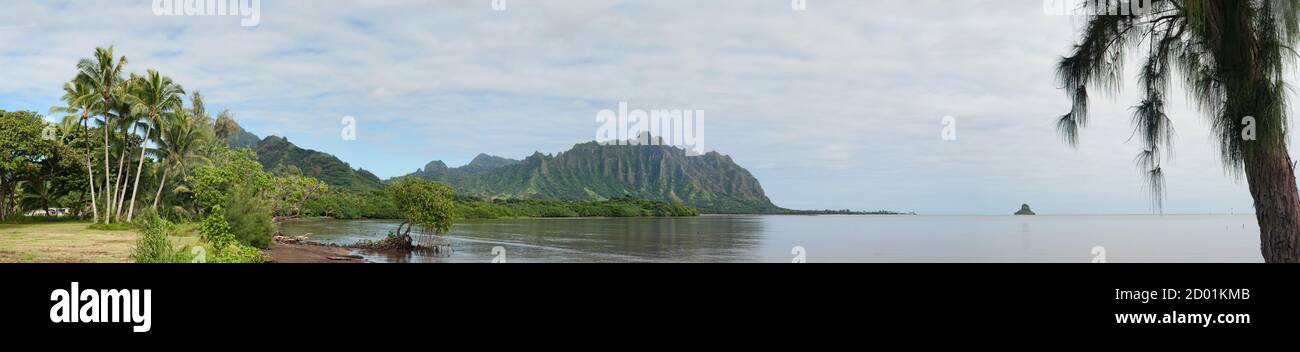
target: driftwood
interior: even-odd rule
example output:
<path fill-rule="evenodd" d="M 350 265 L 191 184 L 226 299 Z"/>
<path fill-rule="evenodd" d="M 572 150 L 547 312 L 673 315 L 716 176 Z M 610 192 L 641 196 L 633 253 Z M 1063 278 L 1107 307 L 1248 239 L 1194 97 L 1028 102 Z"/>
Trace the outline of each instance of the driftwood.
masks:
<path fill-rule="evenodd" d="M 274 235 L 273 239 L 275 243 L 288 244 L 299 244 L 307 241 L 311 233 L 303 235 L 297 236 L 293 236 L 280 234 Z"/>
<path fill-rule="evenodd" d="M 278 234 L 273 237 L 274 243 L 331 247 L 380 251 L 403 251 L 414 252 L 426 255 L 451 255 L 454 251 L 450 241 L 435 235 L 418 233 L 411 235 L 411 225 L 403 224 L 398 227 L 402 234 L 392 234 L 380 240 L 362 240 L 354 244 L 344 245 L 309 241 L 310 233 L 298 236 Z M 346 256 L 348 257 L 330 257 L 331 260 L 340 260 L 363 259 L 360 257 Z"/>

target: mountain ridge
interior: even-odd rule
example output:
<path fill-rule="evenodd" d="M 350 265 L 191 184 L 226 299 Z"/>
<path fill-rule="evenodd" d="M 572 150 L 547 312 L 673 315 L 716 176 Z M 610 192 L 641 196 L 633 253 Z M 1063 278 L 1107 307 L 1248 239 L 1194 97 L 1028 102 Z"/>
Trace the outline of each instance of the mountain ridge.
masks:
<path fill-rule="evenodd" d="M 452 168 L 437 159 L 408 175 L 447 183 L 460 194 L 485 198 L 600 200 L 631 196 L 644 199 L 686 204 L 708 213 L 787 213 L 791 211 L 774 205 L 766 195 L 760 182 L 747 170 L 739 165 L 729 156 L 714 151 L 699 155 L 688 155 L 685 149 L 662 145 L 607 145 L 592 141 L 576 144 L 568 150 L 554 154 L 544 154 L 538 151 L 520 160 L 480 153 L 466 165 Z M 226 141 L 233 147 L 247 147 L 257 152 L 258 162 L 267 170 L 275 170 L 282 166 L 295 166 L 305 175 L 317 178 L 334 188 L 366 192 L 381 190 L 387 181 L 361 168 L 355 169 L 332 154 L 299 147 L 284 137 L 270 136 L 261 139 L 241 127 Z"/>
<path fill-rule="evenodd" d="M 261 139 L 238 125 L 235 132 L 227 138 L 228 145 L 234 148 L 251 148 L 257 155 L 257 160 L 264 170 L 273 171 L 282 166 L 293 166 L 300 170 L 303 175 L 318 179 L 333 188 L 341 188 L 364 192 L 380 190 L 384 188 L 384 181 L 372 173 L 362 168 L 353 168 L 346 162 L 331 154 L 311 149 L 305 149 L 297 146 L 284 137 L 271 135 Z"/>
<path fill-rule="evenodd" d="M 756 178 L 728 156 L 715 151 L 690 157 L 683 148 L 659 145 L 603 145 L 597 142 L 575 144 L 572 149 L 552 155 L 535 152 L 521 161 L 482 154 L 468 165 L 449 169 L 444 162 L 435 160 L 410 175 L 448 183 L 460 193 L 487 198 L 517 198 L 606 199 L 628 195 L 653 200 L 684 203 L 711 213 L 775 213 L 788 211 L 772 204 Z"/>

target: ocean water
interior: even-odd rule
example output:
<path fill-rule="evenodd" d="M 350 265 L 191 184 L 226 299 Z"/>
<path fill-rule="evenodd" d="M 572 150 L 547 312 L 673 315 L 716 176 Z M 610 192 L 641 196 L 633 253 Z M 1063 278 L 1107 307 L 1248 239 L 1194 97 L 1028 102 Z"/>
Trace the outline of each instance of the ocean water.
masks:
<path fill-rule="evenodd" d="M 1023 216 L 716 216 L 685 218 L 596 218 L 487 220 L 458 222 L 446 236 L 454 250 L 451 254 L 356 252 L 375 262 L 489 262 L 503 260 L 510 263 L 545 262 L 698 262 L 787 263 L 798 261 L 810 263 L 1011 263 L 1034 262 L 1067 263 L 1113 262 L 1260 262 L 1258 228 L 1253 215 L 1161 215 Z M 326 243 L 350 244 L 363 239 L 379 239 L 397 227 L 397 222 L 372 220 L 305 220 L 280 225 L 285 234 L 311 234 L 311 240 Z"/>

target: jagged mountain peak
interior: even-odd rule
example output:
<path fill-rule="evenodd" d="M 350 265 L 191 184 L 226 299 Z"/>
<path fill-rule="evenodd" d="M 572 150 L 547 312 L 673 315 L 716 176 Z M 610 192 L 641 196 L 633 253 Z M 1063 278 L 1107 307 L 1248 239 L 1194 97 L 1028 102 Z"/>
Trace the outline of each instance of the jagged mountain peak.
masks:
<path fill-rule="evenodd" d="M 448 168 L 446 164 L 442 161 L 438 160 L 434 160 L 425 165 L 423 171 L 429 172 L 438 171 L 438 172 L 447 170 Z"/>
<path fill-rule="evenodd" d="M 445 182 L 453 186 L 458 193 L 488 197 L 551 198 L 572 199 L 599 199 L 631 195 L 643 198 L 672 202 L 682 202 L 712 213 L 745 212 L 758 213 L 780 211 L 765 195 L 759 182 L 746 170 L 733 162 L 729 156 L 714 152 L 698 156 L 688 156 L 685 149 L 662 145 L 621 145 L 586 142 L 577 144 L 570 150 L 550 155 L 537 151 L 520 161 L 515 161 L 489 169 L 479 169 L 471 167 L 482 163 L 472 162 L 465 167 L 449 169 L 445 172 L 431 172 L 427 169 L 412 175 Z"/>

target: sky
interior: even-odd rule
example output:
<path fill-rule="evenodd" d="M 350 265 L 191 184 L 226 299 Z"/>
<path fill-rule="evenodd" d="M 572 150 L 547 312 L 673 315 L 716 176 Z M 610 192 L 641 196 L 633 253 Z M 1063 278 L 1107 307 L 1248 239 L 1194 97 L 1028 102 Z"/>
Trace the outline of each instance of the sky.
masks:
<path fill-rule="evenodd" d="M 243 26 L 239 16 L 156 16 L 152 0 L 4 0 L 0 18 L 0 109 L 44 112 L 58 104 L 61 84 L 74 76 L 76 62 L 100 46 L 114 46 L 132 73 L 154 68 L 204 97 L 209 111 L 230 110 L 244 127 L 258 136 L 279 135 L 302 147 L 327 152 L 385 178 L 407 174 L 435 159 L 456 167 L 483 153 L 519 159 L 538 151 L 552 155 L 597 137 L 597 114 L 625 102 L 632 109 L 704 110 L 704 148 L 726 154 L 755 175 L 776 205 L 798 209 L 884 209 L 932 214 L 1008 214 L 1027 202 L 1041 214 L 1152 213 L 1150 201 L 1134 159 L 1141 147 L 1131 137 L 1130 108 L 1137 102 L 1132 71 L 1123 93 L 1093 100 L 1091 119 L 1077 150 L 1059 141 L 1054 121 L 1070 104 L 1054 79 L 1055 62 L 1071 48 L 1086 17 L 1047 15 L 1043 0 L 806 0 L 806 9 L 794 10 L 790 0 L 526 1 L 490 0 L 261 1 L 255 26 Z M 1175 93 L 1169 111 L 1178 134 L 1174 159 L 1167 162 L 1165 213 L 1249 213 L 1252 205 L 1244 181 L 1224 173 L 1203 116 Z M 942 139 L 944 116 L 953 116 L 957 140 Z M 356 119 L 356 139 L 342 138 L 344 116 Z"/>

